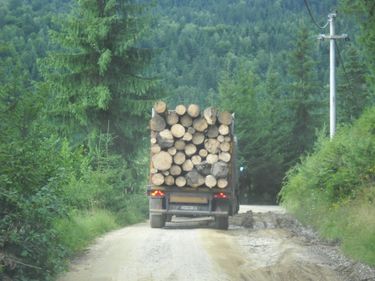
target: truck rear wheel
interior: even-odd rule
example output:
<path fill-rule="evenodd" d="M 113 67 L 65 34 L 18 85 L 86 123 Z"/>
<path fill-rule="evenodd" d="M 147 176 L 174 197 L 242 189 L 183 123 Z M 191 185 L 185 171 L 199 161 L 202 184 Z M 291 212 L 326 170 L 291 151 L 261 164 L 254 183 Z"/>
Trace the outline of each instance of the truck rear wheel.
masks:
<path fill-rule="evenodd" d="M 215 217 L 215 226 L 217 229 L 221 229 L 226 230 L 228 229 L 228 216 L 217 216 L 219 217 Z"/>
<path fill-rule="evenodd" d="M 150 214 L 150 224 L 151 228 L 161 228 L 165 226 L 165 216 L 157 214 Z"/>

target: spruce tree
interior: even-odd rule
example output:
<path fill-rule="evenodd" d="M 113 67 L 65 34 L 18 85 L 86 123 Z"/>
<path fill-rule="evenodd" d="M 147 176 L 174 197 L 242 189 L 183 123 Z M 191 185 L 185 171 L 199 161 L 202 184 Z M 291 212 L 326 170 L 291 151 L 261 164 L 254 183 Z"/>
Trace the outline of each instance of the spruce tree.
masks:
<path fill-rule="evenodd" d="M 96 135 L 102 133 L 110 133 L 114 138 L 116 151 L 124 155 L 133 152 L 146 130 L 148 114 L 152 100 L 150 89 L 154 81 L 144 77 L 146 68 L 151 58 L 151 53 L 150 49 L 140 47 L 138 41 L 146 29 L 144 14 L 146 7 L 131 0 L 100 0 L 96 1 L 86 0 L 77 0 L 68 16 L 61 18 L 61 28 L 51 33 L 53 41 L 59 49 L 50 53 L 46 59 L 42 61 L 41 66 L 46 82 L 44 86 L 50 94 L 49 112 L 63 132 L 72 136 L 76 141 L 81 142 L 89 135 Z"/>
<path fill-rule="evenodd" d="M 316 77 L 317 69 L 313 57 L 311 39 L 307 28 L 303 26 L 298 30 L 296 41 L 294 48 L 290 54 L 289 61 L 289 74 L 291 83 L 290 85 L 288 98 L 289 106 L 289 120 L 291 131 L 288 151 L 290 151 L 289 159 L 292 163 L 301 155 L 312 147 L 314 140 L 315 129 L 319 126 L 319 111 L 321 103 L 321 98 Z"/>

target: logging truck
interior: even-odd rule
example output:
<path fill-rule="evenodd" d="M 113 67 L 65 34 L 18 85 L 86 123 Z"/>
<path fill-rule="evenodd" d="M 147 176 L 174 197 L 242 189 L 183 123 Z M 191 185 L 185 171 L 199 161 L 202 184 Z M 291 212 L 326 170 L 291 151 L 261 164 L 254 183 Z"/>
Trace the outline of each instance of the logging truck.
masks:
<path fill-rule="evenodd" d="M 223 229 L 228 229 L 228 217 L 238 212 L 239 206 L 238 176 L 236 166 L 236 152 L 237 142 L 234 132 L 234 114 L 225 111 L 219 112 L 215 107 L 210 107 L 201 111 L 199 106 L 195 104 L 186 105 L 178 105 L 174 110 L 168 110 L 165 102 L 159 101 L 154 105 L 150 122 L 151 135 L 150 164 L 150 178 L 147 193 L 149 197 L 149 208 L 150 224 L 152 228 L 161 228 L 175 216 L 194 217 L 214 217 L 216 228 Z"/>

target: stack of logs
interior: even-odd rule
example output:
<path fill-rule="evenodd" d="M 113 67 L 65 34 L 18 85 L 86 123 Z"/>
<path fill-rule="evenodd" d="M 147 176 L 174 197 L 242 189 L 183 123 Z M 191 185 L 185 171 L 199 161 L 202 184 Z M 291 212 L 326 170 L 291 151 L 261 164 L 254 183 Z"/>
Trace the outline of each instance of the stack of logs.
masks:
<path fill-rule="evenodd" d="M 190 104 L 189 106 L 179 105 L 173 110 L 168 110 L 165 102 L 159 101 L 154 104 L 154 113 L 150 122 L 151 134 L 151 184 L 158 186 L 164 185 L 168 186 L 189 187 L 227 188 L 230 171 L 230 165 L 232 154 L 232 134 L 231 130 L 232 116 L 229 112 L 218 112 L 214 107 L 205 108 L 202 112 L 197 104 Z"/>

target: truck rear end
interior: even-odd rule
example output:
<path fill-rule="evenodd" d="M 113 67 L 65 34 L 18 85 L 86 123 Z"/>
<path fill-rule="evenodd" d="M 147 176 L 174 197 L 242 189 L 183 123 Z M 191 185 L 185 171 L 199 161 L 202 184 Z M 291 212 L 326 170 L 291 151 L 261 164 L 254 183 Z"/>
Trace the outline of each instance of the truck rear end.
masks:
<path fill-rule="evenodd" d="M 234 133 L 234 115 L 222 117 L 223 121 L 216 109 L 210 108 L 202 112 L 189 114 L 190 105 L 185 112 L 167 111 L 159 108 L 157 113 L 154 105 L 153 116 L 159 122 L 160 117 L 166 120 L 165 125 L 156 127 L 151 123 L 151 138 L 152 146 L 150 166 L 150 183 L 147 190 L 149 198 L 150 226 L 154 228 L 164 227 L 166 222 L 171 221 L 173 216 L 196 217 L 214 217 L 217 229 L 228 229 L 228 217 L 237 213 L 239 208 L 236 161 L 236 149 L 237 143 Z M 168 135 L 166 131 L 172 131 L 173 139 L 168 143 L 159 136 Z M 185 154 L 184 164 L 176 156 L 178 152 Z M 168 122 L 171 114 L 178 117 L 178 121 Z M 175 150 L 175 142 L 185 143 L 185 151 L 179 144 Z M 167 152 L 165 158 L 157 157 L 162 151 Z M 181 124 L 183 128 L 179 127 L 179 132 L 173 132 L 177 124 Z M 168 157 L 167 153 L 171 154 L 172 160 Z M 192 122 L 184 122 L 190 118 Z M 217 129 L 218 133 L 212 131 Z M 196 147 L 192 151 L 191 147 Z M 190 137 L 188 131 L 192 136 Z"/>

